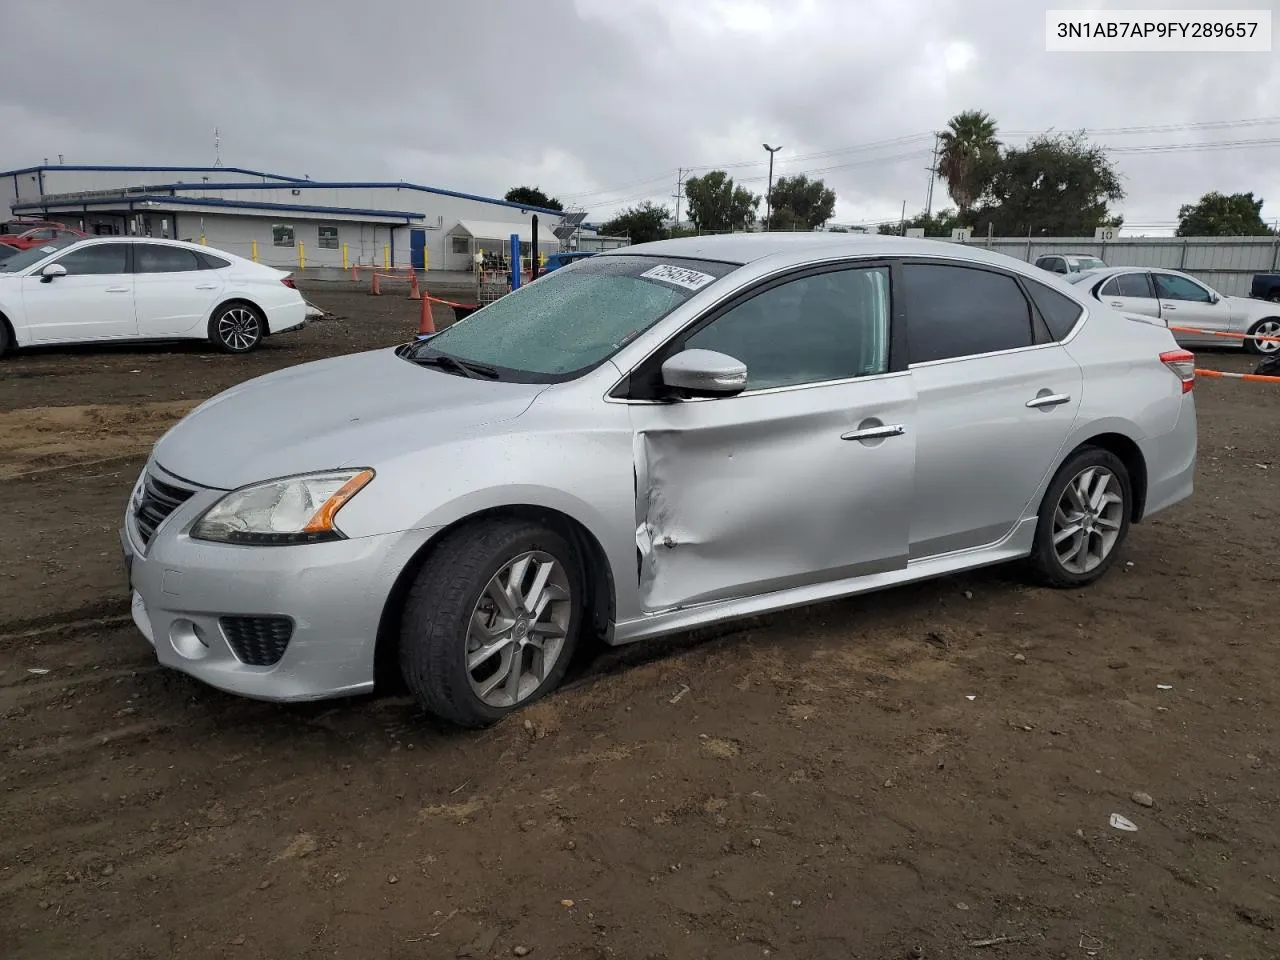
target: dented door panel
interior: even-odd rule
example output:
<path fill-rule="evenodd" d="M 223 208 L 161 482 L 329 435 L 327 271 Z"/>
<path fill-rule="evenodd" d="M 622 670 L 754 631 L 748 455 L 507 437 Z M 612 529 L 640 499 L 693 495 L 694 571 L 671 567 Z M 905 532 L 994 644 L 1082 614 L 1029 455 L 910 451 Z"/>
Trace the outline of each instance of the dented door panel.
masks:
<path fill-rule="evenodd" d="M 906 567 L 914 463 L 914 394 L 910 376 L 904 373 L 838 383 L 759 392 L 711 400 L 633 406 L 638 583 L 641 605 L 646 613 Z M 851 435 L 860 430 L 886 434 L 859 438 Z M 900 434 L 879 428 L 902 427 Z"/>

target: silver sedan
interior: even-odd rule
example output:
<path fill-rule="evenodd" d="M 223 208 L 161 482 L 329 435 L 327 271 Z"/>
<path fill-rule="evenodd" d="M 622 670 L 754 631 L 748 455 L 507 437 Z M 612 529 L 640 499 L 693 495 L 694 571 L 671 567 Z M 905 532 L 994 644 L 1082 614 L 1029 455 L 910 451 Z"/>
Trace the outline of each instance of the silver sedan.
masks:
<path fill-rule="evenodd" d="M 1163 321 L 1173 331 L 1178 343 L 1188 346 L 1242 347 L 1251 353 L 1269 355 L 1280 351 L 1280 305 L 1255 298 L 1223 295 L 1190 275 L 1172 269 L 1140 267 L 1108 267 L 1069 275 L 1064 279 L 1094 299 L 1122 312 L 1146 316 Z"/>
<path fill-rule="evenodd" d="M 615 645 L 994 564 L 1021 560 L 1039 582 L 1064 589 L 1093 583 L 1114 564 L 1131 525 L 1191 495 L 1196 456 L 1193 359 L 1161 324 L 1126 318 L 1048 273 L 1002 255 L 925 240 L 821 234 L 758 234 L 675 240 L 620 249 L 559 269 L 435 335 L 411 344 L 297 366 L 244 383 L 203 403 L 158 442 L 129 500 L 122 531 L 135 621 L 163 663 L 230 692 L 276 701 L 364 693 L 391 665 L 427 710 L 463 727 L 489 724 L 558 686 L 575 651 L 594 638 Z"/>

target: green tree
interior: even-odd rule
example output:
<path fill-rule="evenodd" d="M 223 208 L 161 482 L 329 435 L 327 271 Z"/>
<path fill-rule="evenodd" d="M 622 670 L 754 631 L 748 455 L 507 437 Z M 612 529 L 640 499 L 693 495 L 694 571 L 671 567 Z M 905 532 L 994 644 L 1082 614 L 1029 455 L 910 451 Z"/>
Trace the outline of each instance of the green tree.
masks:
<path fill-rule="evenodd" d="M 665 225 L 672 215 L 667 207 L 655 205 L 649 201 L 645 201 L 636 206 L 629 207 L 609 221 L 601 226 L 600 231 L 603 235 L 629 237 L 633 244 L 649 242 L 663 239 L 669 235 Z"/>
<path fill-rule="evenodd" d="M 753 222 L 761 198 L 742 187 L 736 186 L 733 180 L 723 171 L 716 170 L 702 176 L 688 179 L 685 183 L 685 195 L 688 201 L 689 218 L 699 230 L 724 230 L 745 229 Z"/>
<path fill-rule="evenodd" d="M 1273 235 L 1274 231 L 1266 226 L 1261 216 L 1262 198 L 1254 199 L 1252 192 L 1227 195 L 1213 191 L 1203 195 L 1197 203 L 1181 206 L 1178 215 L 1179 223 L 1175 236 L 1184 237 L 1215 236 L 1264 236 Z"/>
<path fill-rule="evenodd" d="M 1000 155 L 1000 143 L 996 138 L 997 127 L 994 120 L 984 112 L 970 109 L 951 118 L 946 129 L 939 134 L 938 173 L 947 185 L 948 191 L 958 207 L 963 218 L 983 194 Z"/>
<path fill-rule="evenodd" d="M 775 183 L 769 196 L 771 211 L 769 229 L 776 230 L 799 229 L 812 229 L 826 223 L 834 213 L 836 194 L 820 180 L 811 180 L 802 173 L 793 177 L 782 177 Z"/>
<path fill-rule="evenodd" d="M 904 229 L 923 228 L 926 237 L 935 237 L 950 238 L 952 229 L 963 225 L 956 211 L 948 209 L 929 215 L 922 212 L 902 223 L 896 222 L 880 224 L 877 229 L 879 234 L 900 235 Z"/>
<path fill-rule="evenodd" d="M 1053 236 L 1089 236 L 1097 226 L 1119 226 L 1122 219 L 1109 212 L 1108 205 L 1125 197 L 1118 173 L 1102 147 L 1088 142 L 1082 132 L 1074 134 L 1046 133 L 1030 140 L 1024 148 L 1006 149 L 995 165 L 986 190 L 986 204 L 960 216 L 965 223 L 992 224 L 995 236 L 1023 236 L 1030 233 Z"/>
<path fill-rule="evenodd" d="M 539 187 L 517 186 L 509 190 L 503 198 L 509 202 L 516 203 L 528 206 L 559 211 L 563 211 L 564 207 L 558 199 L 548 196 Z"/>

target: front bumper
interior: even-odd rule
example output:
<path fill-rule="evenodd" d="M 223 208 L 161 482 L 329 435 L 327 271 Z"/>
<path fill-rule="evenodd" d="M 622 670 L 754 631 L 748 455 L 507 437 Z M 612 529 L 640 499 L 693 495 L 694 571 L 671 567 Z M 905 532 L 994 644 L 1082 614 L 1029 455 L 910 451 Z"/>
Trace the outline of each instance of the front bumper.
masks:
<path fill-rule="evenodd" d="M 159 662 L 224 691 L 257 699 L 275 701 L 313 700 L 369 692 L 374 686 L 374 650 L 383 609 L 395 581 L 433 531 L 422 530 L 324 543 L 281 547 L 232 546 L 193 540 L 186 534 L 193 521 L 224 492 L 200 489 L 160 524 L 145 549 L 130 505 L 120 535 L 130 589 L 133 621 L 154 648 Z M 222 621 L 227 618 L 288 618 L 293 628 L 278 662 L 258 667 L 239 658 Z"/>

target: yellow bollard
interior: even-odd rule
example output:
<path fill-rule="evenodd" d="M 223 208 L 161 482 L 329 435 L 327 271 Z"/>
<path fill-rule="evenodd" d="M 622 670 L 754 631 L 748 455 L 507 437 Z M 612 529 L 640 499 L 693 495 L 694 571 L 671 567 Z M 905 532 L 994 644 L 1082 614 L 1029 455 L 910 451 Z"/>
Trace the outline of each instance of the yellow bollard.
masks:
<path fill-rule="evenodd" d="M 205 235 L 202 234 L 200 237 L 200 244 L 203 245 L 207 245 L 207 241 Z"/>
<path fill-rule="evenodd" d="M 256 239 L 251 241 L 251 258 L 254 263 L 258 262 L 258 243 Z"/>
<path fill-rule="evenodd" d="M 423 251 L 423 272 L 429 270 L 429 249 L 424 246 Z"/>
<path fill-rule="evenodd" d="M 348 245 L 345 241 L 342 245 L 342 268 L 345 272 L 349 267 L 349 262 Z"/>
<path fill-rule="evenodd" d="M 298 255 L 299 269 L 305 269 L 305 244 L 300 242 L 298 245 Z"/>
<path fill-rule="evenodd" d="M 383 249 L 383 259 L 384 269 L 389 270 L 391 266 L 390 259 L 390 253 L 389 244 L 384 244 Z"/>

